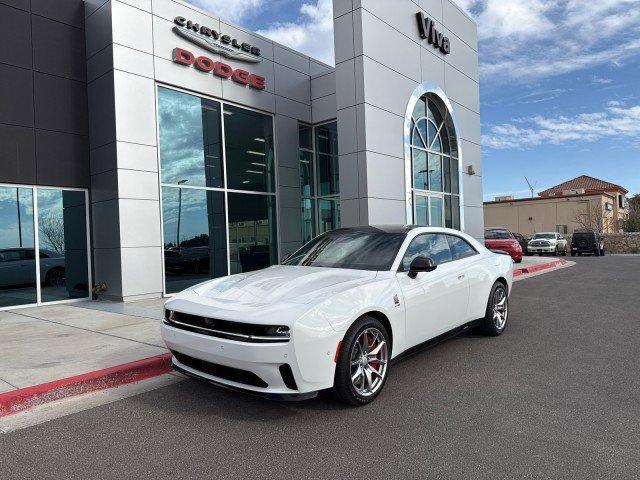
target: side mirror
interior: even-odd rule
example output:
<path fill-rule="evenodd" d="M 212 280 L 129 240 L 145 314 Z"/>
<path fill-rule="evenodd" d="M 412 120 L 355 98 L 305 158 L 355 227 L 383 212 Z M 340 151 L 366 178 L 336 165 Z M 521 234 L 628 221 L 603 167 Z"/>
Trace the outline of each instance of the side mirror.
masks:
<path fill-rule="evenodd" d="M 430 258 L 422 256 L 418 256 L 412 260 L 411 264 L 410 264 L 408 276 L 413 279 L 416 278 L 417 274 L 421 272 L 430 272 L 438 268 L 434 261 Z"/>

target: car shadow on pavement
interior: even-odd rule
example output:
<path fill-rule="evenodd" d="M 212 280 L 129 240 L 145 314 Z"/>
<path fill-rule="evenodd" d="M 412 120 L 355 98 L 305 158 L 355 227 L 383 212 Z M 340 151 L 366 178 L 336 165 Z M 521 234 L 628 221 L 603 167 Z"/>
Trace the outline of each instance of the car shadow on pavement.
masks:
<path fill-rule="evenodd" d="M 184 377 L 183 381 L 152 392 L 134 397 L 137 402 L 149 403 L 148 407 L 155 409 L 160 408 L 170 415 L 183 414 L 193 417 L 220 417 L 230 420 L 268 422 L 288 419 L 307 412 L 344 411 L 354 410 L 355 407 L 341 403 L 333 396 L 331 390 L 320 391 L 317 397 L 308 400 L 296 401 L 275 400 L 257 395 L 228 389 L 199 379 Z M 385 396 L 394 395 L 392 385 L 396 379 L 402 381 L 402 377 L 413 368 L 415 362 L 428 362 L 431 354 L 440 355 L 440 349 L 446 351 L 447 345 L 454 345 L 459 341 L 488 338 L 470 329 L 466 331 L 433 344 L 427 344 L 394 362 L 385 390 L 373 405 L 381 401 Z M 158 402 L 158 396 L 162 396 L 162 401 Z"/>

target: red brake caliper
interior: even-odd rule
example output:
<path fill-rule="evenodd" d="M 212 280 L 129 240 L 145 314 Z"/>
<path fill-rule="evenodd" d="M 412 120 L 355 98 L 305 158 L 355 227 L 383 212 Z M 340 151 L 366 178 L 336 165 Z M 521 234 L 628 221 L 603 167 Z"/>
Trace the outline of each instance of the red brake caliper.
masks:
<path fill-rule="evenodd" d="M 377 345 L 375 343 L 374 339 L 372 338 L 370 347 L 370 351 L 374 349 Z M 376 370 L 378 370 L 378 362 L 376 361 L 372 362 L 371 361 L 371 366 Z M 368 339 L 367 342 L 368 344 Z M 368 334 L 367 335 L 368 337 Z"/>

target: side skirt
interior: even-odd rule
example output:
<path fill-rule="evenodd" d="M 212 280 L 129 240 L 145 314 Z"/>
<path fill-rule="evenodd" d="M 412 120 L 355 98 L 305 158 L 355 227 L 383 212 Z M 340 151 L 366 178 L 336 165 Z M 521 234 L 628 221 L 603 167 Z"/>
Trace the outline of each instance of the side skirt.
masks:
<path fill-rule="evenodd" d="M 467 323 L 461 326 L 451 330 L 417 345 L 406 350 L 391 360 L 391 365 L 395 364 L 417 353 L 433 347 L 450 339 L 478 325 L 483 319 L 479 319 Z"/>

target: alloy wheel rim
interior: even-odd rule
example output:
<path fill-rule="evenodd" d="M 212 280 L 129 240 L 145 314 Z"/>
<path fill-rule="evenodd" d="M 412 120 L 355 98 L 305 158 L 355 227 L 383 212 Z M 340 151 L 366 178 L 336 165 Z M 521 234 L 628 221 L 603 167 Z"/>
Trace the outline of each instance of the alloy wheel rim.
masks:
<path fill-rule="evenodd" d="M 506 293 L 503 288 L 498 288 L 494 294 L 493 319 L 495 326 L 498 330 L 502 330 L 506 324 L 508 312 L 508 303 Z"/>
<path fill-rule="evenodd" d="M 387 373 L 388 357 L 388 347 L 381 331 L 376 328 L 366 328 L 358 337 L 351 348 L 350 357 L 350 373 L 352 384 L 358 394 L 367 397 L 374 395 L 382 386 Z"/>

